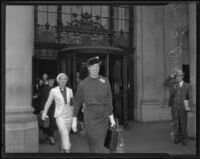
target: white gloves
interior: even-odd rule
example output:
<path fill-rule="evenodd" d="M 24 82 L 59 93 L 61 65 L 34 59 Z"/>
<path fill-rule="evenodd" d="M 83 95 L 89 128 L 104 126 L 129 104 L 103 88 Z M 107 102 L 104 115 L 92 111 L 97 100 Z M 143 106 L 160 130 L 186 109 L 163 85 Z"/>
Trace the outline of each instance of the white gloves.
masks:
<path fill-rule="evenodd" d="M 111 127 L 114 127 L 115 125 L 115 121 L 113 115 L 113 114 L 109 116 L 110 121 L 111 125 Z"/>
<path fill-rule="evenodd" d="M 73 117 L 72 120 L 72 129 L 75 133 L 77 130 L 77 117 Z"/>
<path fill-rule="evenodd" d="M 42 116 L 42 120 L 44 120 L 49 117 L 48 116 L 44 111 L 41 111 Z"/>

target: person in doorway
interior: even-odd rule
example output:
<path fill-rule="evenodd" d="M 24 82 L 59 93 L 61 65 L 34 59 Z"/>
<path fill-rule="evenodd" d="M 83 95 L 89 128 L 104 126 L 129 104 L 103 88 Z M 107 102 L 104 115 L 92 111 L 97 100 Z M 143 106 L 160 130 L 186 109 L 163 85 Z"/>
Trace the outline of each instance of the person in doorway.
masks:
<path fill-rule="evenodd" d="M 40 79 L 38 78 L 37 77 L 34 81 L 33 86 L 33 97 L 32 97 L 34 112 L 32 113 L 37 114 L 41 113 L 40 112 L 40 102 L 39 87 L 40 87 L 39 84 Z"/>
<path fill-rule="evenodd" d="M 72 128 L 75 133 L 77 130 L 77 115 L 81 106 L 82 103 L 85 103 L 84 114 L 85 136 L 91 153 L 103 153 L 104 151 L 104 144 L 107 131 L 108 127 L 108 120 L 110 119 L 111 126 L 112 128 L 115 124 L 113 113 L 112 98 L 112 94 L 109 81 L 108 79 L 100 75 L 99 74 L 100 65 L 101 61 L 100 62 L 99 57 L 95 57 L 88 59 L 87 64 L 86 64 L 89 72 L 89 76 L 84 79 L 79 85 L 75 95 L 74 98 L 74 114 L 72 124 Z"/>
<path fill-rule="evenodd" d="M 69 134 L 71 130 L 72 125 L 73 107 L 70 103 L 71 99 L 73 98 L 73 94 L 72 89 L 71 89 L 67 87 L 66 86 L 68 80 L 68 76 L 66 74 L 62 73 L 60 73 L 57 77 L 56 79 L 59 85 L 51 90 L 43 112 L 42 119 L 45 120 L 47 116 L 47 111 L 48 113 L 49 108 L 53 101 L 55 102 L 55 110 L 54 117 L 56 118 L 56 122 L 59 132 L 61 139 L 61 144 L 60 148 L 61 152 L 68 153 L 70 152 L 71 145 L 70 141 Z"/>
<path fill-rule="evenodd" d="M 172 142 L 175 144 L 179 143 L 180 141 L 183 145 L 187 145 L 187 111 L 189 111 L 192 107 L 192 88 L 190 84 L 183 81 L 184 74 L 182 70 L 183 69 L 177 68 L 179 69 L 176 68 L 173 74 L 168 77 L 165 81 L 165 86 L 171 87 L 170 88 L 169 105 L 172 109 L 173 127 L 173 132 L 174 132 L 176 136 L 174 141 Z"/>
<path fill-rule="evenodd" d="M 54 145 L 55 143 L 54 137 L 55 123 L 55 119 L 54 117 L 55 105 L 53 101 L 52 105 L 49 110 L 48 113 L 49 118 L 50 122 L 49 127 L 45 128 L 42 128 L 46 139 L 49 140 L 50 144 Z M 42 76 L 43 83 L 40 88 L 40 96 L 41 114 L 43 110 L 46 102 L 48 98 L 49 94 L 50 91 L 53 87 L 49 85 L 49 83 L 48 74 L 44 73 Z"/>

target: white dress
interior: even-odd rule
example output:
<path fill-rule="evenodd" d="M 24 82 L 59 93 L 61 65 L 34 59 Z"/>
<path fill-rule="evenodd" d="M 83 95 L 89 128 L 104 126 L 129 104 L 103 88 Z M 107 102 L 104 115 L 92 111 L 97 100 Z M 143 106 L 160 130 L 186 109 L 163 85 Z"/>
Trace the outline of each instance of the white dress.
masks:
<path fill-rule="evenodd" d="M 73 98 L 73 93 L 71 89 L 67 87 L 66 88 L 66 97 L 67 101 L 66 105 L 62 94 L 60 90 L 59 86 L 54 88 L 50 91 L 49 97 L 46 104 L 51 104 L 54 99 L 55 103 L 55 111 L 54 116 L 56 119 L 56 123 L 59 130 L 59 133 L 61 138 L 62 148 L 65 149 L 70 149 L 71 147 L 70 139 L 69 138 L 69 134 L 71 130 L 72 124 L 73 110 L 73 106 L 70 106 L 70 99 Z"/>

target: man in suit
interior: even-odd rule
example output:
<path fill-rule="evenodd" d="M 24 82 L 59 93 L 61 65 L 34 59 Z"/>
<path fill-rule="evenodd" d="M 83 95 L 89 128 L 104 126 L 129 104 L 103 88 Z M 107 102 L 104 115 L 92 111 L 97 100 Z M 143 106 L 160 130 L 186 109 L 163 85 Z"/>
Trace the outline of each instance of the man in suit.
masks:
<path fill-rule="evenodd" d="M 192 105 L 192 89 L 190 84 L 183 81 L 184 74 L 182 70 L 183 69 L 176 69 L 174 73 L 170 76 L 169 76 L 165 82 L 165 85 L 170 87 L 169 106 L 173 107 L 172 108 L 173 126 L 174 124 L 173 131 L 176 135 L 176 139 L 174 142 L 175 144 L 180 142 L 184 145 L 187 145 L 187 111 L 189 111 L 191 109 Z M 186 107 L 187 102 L 188 102 L 188 106 L 190 107 Z"/>

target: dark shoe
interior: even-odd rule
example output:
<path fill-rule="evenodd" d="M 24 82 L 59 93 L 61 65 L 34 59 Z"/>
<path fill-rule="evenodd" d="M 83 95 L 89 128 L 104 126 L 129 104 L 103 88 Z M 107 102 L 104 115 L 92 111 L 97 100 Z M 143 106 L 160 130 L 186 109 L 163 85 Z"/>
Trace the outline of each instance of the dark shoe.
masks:
<path fill-rule="evenodd" d="M 70 153 L 70 149 L 63 149 L 64 151 L 64 153 Z"/>
<path fill-rule="evenodd" d="M 64 149 L 60 146 L 59 147 L 59 151 L 62 153 L 64 153 Z"/>
<path fill-rule="evenodd" d="M 182 139 L 181 141 L 182 145 L 185 145 L 183 146 L 187 145 L 187 139 Z"/>
<path fill-rule="evenodd" d="M 171 139 L 173 144 L 179 144 L 177 143 L 181 142 L 180 138 L 176 133 L 172 132 L 170 134 Z"/>
<path fill-rule="evenodd" d="M 52 146 L 53 144 L 54 146 L 55 142 L 54 138 L 50 136 L 46 136 L 46 140 L 47 138 Z"/>

